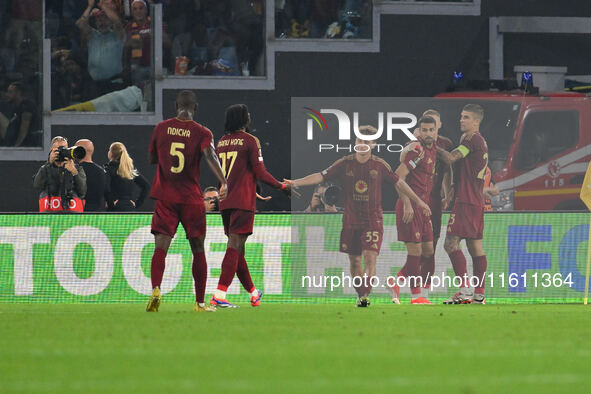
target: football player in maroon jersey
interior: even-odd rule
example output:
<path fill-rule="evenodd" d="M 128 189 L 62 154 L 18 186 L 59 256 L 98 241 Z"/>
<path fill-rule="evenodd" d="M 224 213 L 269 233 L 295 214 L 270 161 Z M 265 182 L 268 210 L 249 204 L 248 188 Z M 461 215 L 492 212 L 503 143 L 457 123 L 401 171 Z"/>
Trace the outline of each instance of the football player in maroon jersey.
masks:
<path fill-rule="evenodd" d="M 366 307 L 370 305 L 369 295 L 372 287 L 369 279 L 376 276 L 376 260 L 381 248 L 383 232 L 383 223 L 381 198 L 382 194 L 382 182 L 394 184 L 399 194 L 407 195 L 427 217 L 431 214 L 428 205 L 417 196 L 404 181 L 400 179 L 392 170 L 389 164 L 379 157 L 372 154 L 372 150 L 375 146 L 375 141 L 369 141 L 356 138 L 356 153 L 344 157 L 338 160 L 325 170 L 299 179 L 286 181 L 296 187 L 314 185 L 327 181 L 339 179 L 345 199 L 343 219 L 343 226 L 340 239 L 340 251 L 348 254 L 350 262 L 350 271 L 353 278 L 366 276 L 361 285 L 355 287 L 358 294 L 357 306 Z M 373 135 L 378 132 L 373 126 L 361 126 L 358 131 L 363 135 Z"/>
<path fill-rule="evenodd" d="M 205 156 L 208 165 L 220 183 L 219 199 L 223 200 L 227 192 L 226 182 L 212 143 L 213 139 L 211 131 L 193 120 L 197 107 L 196 96 L 192 91 L 184 90 L 179 93 L 176 100 L 177 116 L 159 123 L 154 129 L 149 149 L 149 159 L 152 164 L 158 164 L 150 195 L 156 201 L 150 230 L 155 236 L 155 247 L 151 267 L 152 295 L 147 306 L 146 311 L 158 311 L 161 300 L 161 284 L 165 268 L 165 258 L 172 239 L 175 234 L 180 220 L 184 228 L 193 254 L 192 271 L 195 283 L 196 302 L 194 311 L 215 311 L 215 309 L 205 305 L 204 296 L 207 277 L 207 265 L 203 245 L 206 229 L 205 207 L 202 193 L 199 183 L 199 172 L 201 156 Z"/>
<path fill-rule="evenodd" d="M 473 275 L 479 279 L 473 293 L 469 281 L 464 279 L 458 292 L 445 301 L 446 304 L 469 303 L 485 303 L 484 290 L 484 284 L 487 265 L 487 260 L 482 245 L 484 222 L 484 197 L 483 193 L 484 181 L 488 164 L 488 150 L 486 142 L 479 132 L 480 126 L 484 116 L 484 109 L 478 104 L 467 104 L 462 110 L 460 120 L 460 128 L 463 133 L 460 140 L 460 145 L 451 152 L 438 148 L 438 156 L 448 163 L 459 162 L 459 170 L 453 174 L 459 179 L 455 183 L 455 200 L 448 224 L 445 242 L 445 249 L 449 256 L 456 275 L 463 278 L 467 277 L 466 259 L 460 248 L 460 241 L 466 238 L 466 243 L 473 262 Z"/>
<path fill-rule="evenodd" d="M 441 233 L 441 228 L 442 210 L 447 208 L 453 196 L 453 189 L 451 186 L 451 166 L 445 163 L 440 159 L 436 159 L 435 172 L 433 176 L 433 182 L 429 205 L 432 212 L 431 218 L 433 237 L 433 252 L 431 253 L 429 248 L 422 248 L 420 263 L 420 270 L 422 281 L 422 294 L 424 298 L 428 297 L 430 287 L 431 279 L 434 274 L 435 264 L 435 257 L 434 253 Z M 436 123 L 436 146 L 446 150 L 450 150 L 452 146 L 452 141 L 448 138 L 439 134 L 442 125 L 439 111 L 432 109 L 428 109 L 421 116 L 428 116 L 434 119 Z M 395 278 L 391 278 L 392 282 L 387 284 L 392 296 L 392 300 L 395 304 L 399 304 L 399 288 L 396 283 Z M 406 153 L 416 148 L 421 142 L 410 142 L 401 154 L 401 162 L 404 162 Z M 405 211 L 408 220 L 412 220 L 413 209 Z M 407 270 L 403 269 L 398 273 L 398 276 L 405 276 Z M 419 129 L 417 128 L 414 133 L 418 139 L 419 133 Z"/>
<path fill-rule="evenodd" d="M 245 258 L 245 243 L 249 235 L 252 234 L 257 195 L 256 190 L 256 180 L 260 181 L 282 191 L 290 197 L 292 191 L 289 183 L 277 181 L 266 169 L 263 160 L 260 143 L 257 137 L 249 133 L 250 117 L 247 106 L 243 104 L 236 104 L 227 108 L 225 114 L 225 134 L 217 143 L 216 151 L 221 160 L 222 171 L 228 180 L 228 193 L 227 198 L 219 203 L 225 232 L 228 237 L 228 244 L 222 264 L 222 270 L 217 287 L 209 304 L 221 307 L 238 307 L 226 301 L 226 293 L 236 273 L 249 295 L 252 306 L 259 306 L 262 292 L 255 287 L 252 281 Z"/>
<path fill-rule="evenodd" d="M 411 304 L 431 304 L 426 298 L 421 296 L 420 263 L 422 258 L 430 258 L 433 254 L 433 229 L 430 217 L 423 214 L 405 195 L 401 195 L 396 205 L 396 218 L 398 234 L 398 241 L 404 241 L 408 252 L 406 263 L 397 275 L 410 278 Z M 414 135 L 420 140 L 415 148 L 406 152 L 401 158 L 401 163 L 395 171 L 399 178 L 405 180 L 413 191 L 423 200 L 429 202 L 432 189 L 435 170 L 437 153 L 436 148 L 437 130 L 435 118 L 424 116 L 418 120 L 418 128 Z M 393 298 L 393 303 L 399 303 L 397 293 Z M 398 290 L 398 285 L 393 287 Z"/>

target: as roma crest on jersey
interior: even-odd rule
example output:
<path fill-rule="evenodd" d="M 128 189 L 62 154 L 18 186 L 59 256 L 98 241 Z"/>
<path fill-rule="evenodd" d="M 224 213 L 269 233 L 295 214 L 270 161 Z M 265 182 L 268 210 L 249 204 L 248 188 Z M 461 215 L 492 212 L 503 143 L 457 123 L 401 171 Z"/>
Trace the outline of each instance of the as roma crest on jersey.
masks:
<path fill-rule="evenodd" d="M 378 171 L 374 169 L 373 169 L 369 171 L 371 178 L 376 179 L 378 175 Z"/>
<path fill-rule="evenodd" d="M 358 180 L 355 185 L 355 189 L 357 193 L 362 194 L 364 193 L 368 190 L 368 186 L 366 182 L 362 180 Z"/>

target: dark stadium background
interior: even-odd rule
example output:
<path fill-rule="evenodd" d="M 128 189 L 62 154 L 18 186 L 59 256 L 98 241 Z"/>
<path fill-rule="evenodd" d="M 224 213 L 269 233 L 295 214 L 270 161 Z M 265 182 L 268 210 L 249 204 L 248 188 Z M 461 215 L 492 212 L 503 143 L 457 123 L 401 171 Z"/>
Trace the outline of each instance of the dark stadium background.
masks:
<path fill-rule="evenodd" d="M 276 54 L 275 90 L 198 90 L 199 110 L 195 119 L 212 129 L 216 140 L 220 137 L 223 124 L 224 108 L 231 104 L 240 102 L 248 104 L 253 115 L 255 133 L 263 143 L 263 152 L 267 167 L 278 178 L 290 176 L 290 97 L 329 96 L 407 96 L 428 97 L 444 91 L 449 84 L 453 70 L 462 70 L 469 79 L 488 79 L 488 46 L 489 16 L 542 16 L 591 17 L 591 2 L 584 0 L 571 1 L 537 0 L 518 1 L 506 0 L 484 1 L 481 16 L 434 16 L 386 15 L 381 17 L 381 47 L 379 53 L 295 53 L 281 52 Z M 565 34 L 559 35 L 505 34 L 504 49 L 504 77 L 513 76 L 513 66 L 521 64 L 556 66 L 568 65 L 568 74 L 588 74 L 589 62 L 585 53 L 591 52 L 591 37 L 587 35 Z M 152 126 L 97 126 L 53 126 L 50 134 L 67 136 L 71 144 L 80 138 L 91 138 L 95 145 L 94 162 L 105 164 L 108 145 L 114 141 L 126 143 L 138 169 L 151 181 L 155 169 L 147 163 L 147 152 Z M 32 177 L 42 163 L 38 161 L 0 161 L 0 212 L 37 211 L 37 196 L 32 187 Z M 259 209 L 267 210 L 289 210 L 290 202 L 279 193 L 267 190 L 274 198 Z M 167 90 L 164 94 L 164 118 L 174 116 L 174 101 L 177 91 Z M 214 179 L 206 175 L 202 177 L 202 186 L 212 185 Z M 141 209 L 149 212 L 152 208 L 152 203 L 150 199 Z"/>

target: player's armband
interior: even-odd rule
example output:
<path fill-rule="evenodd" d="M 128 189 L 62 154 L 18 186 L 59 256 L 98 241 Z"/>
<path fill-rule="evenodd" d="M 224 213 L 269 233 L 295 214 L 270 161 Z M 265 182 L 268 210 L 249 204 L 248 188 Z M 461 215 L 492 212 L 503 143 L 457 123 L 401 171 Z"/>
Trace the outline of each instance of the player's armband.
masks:
<path fill-rule="evenodd" d="M 470 152 L 470 149 L 463 145 L 459 145 L 455 150 L 460 152 L 462 155 L 462 157 L 466 157 Z"/>

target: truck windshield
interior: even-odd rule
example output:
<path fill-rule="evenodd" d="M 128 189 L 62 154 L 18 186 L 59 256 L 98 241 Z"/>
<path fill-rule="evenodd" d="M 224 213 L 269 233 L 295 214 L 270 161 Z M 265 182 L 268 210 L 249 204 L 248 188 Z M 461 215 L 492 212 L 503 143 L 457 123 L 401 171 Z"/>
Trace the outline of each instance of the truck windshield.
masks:
<path fill-rule="evenodd" d="M 489 165 L 493 173 L 502 168 L 506 161 L 513 138 L 516 124 L 520 111 L 521 106 L 519 102 L 515 101 L 501 101 L 463 98 L 459 99 L 451 98 L 442 98 L 434 100 L 433 108 L 437 109 L 441 114 L 443 126 L 439 133 L 453 140 L 455 146 L 458 145 L 462 133 L 459 124 L 460 114 L 463 106 L 469 103 L 480 104 L 484 110 L 484 118 L 480 130 L 487 143 L 489 151 Z"/>

